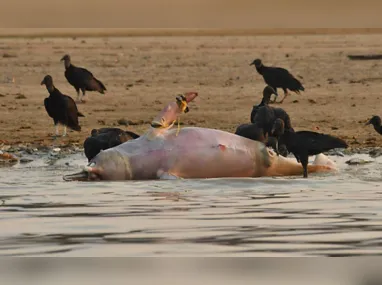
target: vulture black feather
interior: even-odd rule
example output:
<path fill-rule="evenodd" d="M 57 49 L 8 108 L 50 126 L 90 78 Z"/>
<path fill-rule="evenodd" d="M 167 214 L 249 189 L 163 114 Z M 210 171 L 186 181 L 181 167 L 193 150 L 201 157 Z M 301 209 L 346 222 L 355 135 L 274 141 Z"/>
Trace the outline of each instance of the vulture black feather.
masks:
<path fill-rule="evenodd" d="M 78 99 L 81 103 L 83 97 L 80 97 L 80 89 L 82 92 L 82 96 L 85 96 L 86 91 L 96 91 L 102 94 L 106 91 L 106 88 L 102 82 L 93 76 L 91 72 L 84 68 L 78 67 L 72 64 L 70 56 L 67 54 L 62 57 L 61 61 L 64 61 L 65 67 L 65 76 L 67 80 L 75 89 L 77 93 Z"/>
<path fill-rule="evenodd" d="M 84 115 L 78 111 L 75 101 L 69 96 L 63 94 L 54 86 L 52 77 L 50 75 L 46 75 L 42 81 L 40 85 L 45 85 L 49 93 L 49 97 L 45 98 L 44 102 L 45 108 L 49 116 L 53 119 L 55 127 L 55 133 L 58 137 L 58 123 L 64 125 L 64 129 L 63 136 L 66 136 L 66 127 L 76 131 L 82 131 L 78 121 L 78 117 L 84 117 Z"/>
<path fill-rule="evenodd" d="M 263 97 L 261 103 L 258 105 L 253 106 L 253 108 L 251 112 L 250 119 L 251 122 L 254 122 L 254 118 L 258 110 L 259 109 L 263 106 L 268 105 L 270 102 L 271 95 L 273 94 L 277 97 L 278 94 L 276 92 L 272 87 L 268 86 L 266 86 L 263 91 Z"/>
<path fill-rule="evenodd" d="M 288 95 L 288 90 L 292 91 L 298 94 L 305 89 L 299 80 L 294 77 L 289 71 L 283 68 L 277 67 L 273 67 L 265 66 L 260 59 L 256 59 L 249 65 L 255 65 L 256 69 L 259 74 L 263 76 L 265 83 L 273 88 L 277 92 L 277 88 L 282 88 L 284 92 L 284 98 L 279 102 L 282 103 Z"/>
<path fill-rule="evenodd" d="M 91 136 L 85 140 L 83 145 L 85 154 L 89 161 L 97 155 L 101 150 L 105 150 L 116 146 L 133 139 L 139 138 L 140 136 L 130 131 L 125 131 L 118 128 L 102 128 L 100 129 L 93 129 L 91 132 Z"/>
<path fill-rule="evenodd" d="M 308 161 L 309 156 L 318 154 L 337 148 L 347 148 L 348 146 L 346 142 L 341 139 L 334 137 L 330 135 L 309 131 L 302 131 L 294 132 L 292 128 L 292 130 L 284 130 L 284 133 L 282 137 L 288 151 L 294 154 L 298 162 L 302 164 L 304 171 L 303 177 L 308 178 L 308 173 L 307 169 Z"/>
<path fill-rule="evenodd" d="M 263 142 L 264 143 L 265 142 L 265 138 L 264 133 L 262 129 L 257 127 L 256 124 L 249 123 L 247 124 L 243 124 L 237 127 L 235 134 L 243 137 L 257 141 Z"/>

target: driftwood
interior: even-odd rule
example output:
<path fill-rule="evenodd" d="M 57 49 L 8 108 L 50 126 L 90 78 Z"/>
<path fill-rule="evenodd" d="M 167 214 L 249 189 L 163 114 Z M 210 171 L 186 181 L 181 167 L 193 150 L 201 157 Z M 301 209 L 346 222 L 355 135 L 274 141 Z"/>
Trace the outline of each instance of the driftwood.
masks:
<path fill-rule="evenodd" d="M 348 58 L 351 60 L 382 60 L 382 54 L 372 54 L 368 55 L 348 55 Z"/>

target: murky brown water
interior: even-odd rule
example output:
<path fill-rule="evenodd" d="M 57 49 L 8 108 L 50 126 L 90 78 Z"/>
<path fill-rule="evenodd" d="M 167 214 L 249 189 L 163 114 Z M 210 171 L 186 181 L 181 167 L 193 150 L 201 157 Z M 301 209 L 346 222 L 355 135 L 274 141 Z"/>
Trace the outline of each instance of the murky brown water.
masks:
<path fill-rule="evenodd" d="M 307 180 L 300 178 L 226 179 L 134 182 L 64 182 L 61 177 L 76 170 L 85 163 L 84 157 L 78 154 L 72 157 L 58 160 L 52 165 L 47 165 L 45 159 L 40 159 L 28 164 L 0 169 L 0 255 L 114 256 L 161 256 L 165 255 L 210 256 L 228 255 L 239 256 L 329 256 L 378 255 L 382 253 L 382 157 L 369 164 L 361 166 L 349 166 L 344 163 L 349 157 L 331 157 L 340 165 L 341 173 L 334 175 L 313 175 Z M 353 157 L 372 159 L 367 156 L 357 155 Z"/>

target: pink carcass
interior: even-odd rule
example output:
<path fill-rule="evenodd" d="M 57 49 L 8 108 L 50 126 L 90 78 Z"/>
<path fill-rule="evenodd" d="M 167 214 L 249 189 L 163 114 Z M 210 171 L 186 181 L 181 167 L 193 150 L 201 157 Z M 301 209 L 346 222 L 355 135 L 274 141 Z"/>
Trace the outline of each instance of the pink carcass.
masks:
<path fill-rule="evenodd" d="M 177 97 L 176 102 L 169 103 L 152 122 L 149 130 L 139 138 L 101 152 L 91 160 L 84 170 L 78 173 L 64 176 L 64 180 L 70 181 L 75 180 L 85 181 L 102 180 L 137 180 L 187 178 L 255 177 L 302 175 L 303 170 L 301 165 L 294 160 L 278 156 L 272 150 L 267 148 L 263 143 L 251 140 L 234 134 L 219 130 L 198 127 L 172 128 L 179 116 L 183 113 L 188 111 L 188 103 L 197 97 L 197 93 L 192 92 Z M 309 173 L 335 171 L 334 163 L 322 154 L 317 156 L 315 162 L 308 166 Z"/>

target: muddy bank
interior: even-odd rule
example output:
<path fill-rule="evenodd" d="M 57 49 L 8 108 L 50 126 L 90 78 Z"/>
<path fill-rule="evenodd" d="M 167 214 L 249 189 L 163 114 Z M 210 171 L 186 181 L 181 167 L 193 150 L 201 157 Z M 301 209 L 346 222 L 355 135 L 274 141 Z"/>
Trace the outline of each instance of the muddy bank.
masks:
<path fill-rule="evenodd" d="M 78 144 L 73 145 L 51 146 L 50 147 L 43 145 L 33 145 L 29 144 L 25 145 L 21 144 L 15 145 L 0 145 L 0 167 L 12 166 L 18 163 L 26 164 L 40 158 L 46 158 L 48 164 L 52 164 L 59 159 L 61 159 L 77 153 L 83 153 L 83 148 L 77 145 Z"/>

